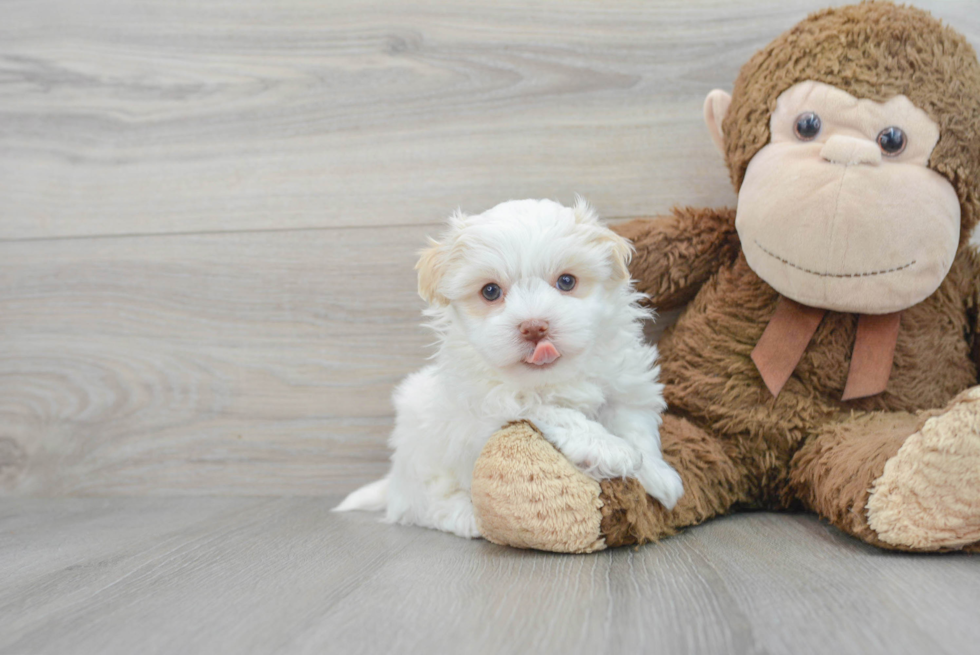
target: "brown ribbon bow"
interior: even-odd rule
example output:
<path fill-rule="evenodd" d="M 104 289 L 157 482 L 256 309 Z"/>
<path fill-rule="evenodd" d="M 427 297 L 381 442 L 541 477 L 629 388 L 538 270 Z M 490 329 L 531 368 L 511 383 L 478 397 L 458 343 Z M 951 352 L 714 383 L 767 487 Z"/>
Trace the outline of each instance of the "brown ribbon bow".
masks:
<path fill-rule="evenodd" d="M 795 369 L 827 310 L 806 306 L 784 297 L 780 297 L 776 310 L 751 356 L 770 392 L 777 396 Z M 890 376 L 897 339 L 901 312 L 879 315 L 859 314 L 856 338 L 842 400 L 849 400 L 875 395 L 884 391 Z"/>

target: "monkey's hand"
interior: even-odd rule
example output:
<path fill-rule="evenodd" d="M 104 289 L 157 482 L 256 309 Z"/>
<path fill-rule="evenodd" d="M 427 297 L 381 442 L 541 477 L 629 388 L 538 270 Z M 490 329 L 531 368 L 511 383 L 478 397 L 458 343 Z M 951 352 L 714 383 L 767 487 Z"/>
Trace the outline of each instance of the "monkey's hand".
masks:
<path fill-rule="evenodd" d="M 649 304 L 662 312 L 680 307 L 692 299 L 700 288 L 721 265 L 736 258 L 741 247 L 735 228 L 735 209 L 685 208 L 673 208 L 670 215 L 638 219 L 611 227 L 614 231 L 632 241 L 636 251 L 630 266 L 631 275 L 637 282 L 637 289 L 650 296 Z"/>

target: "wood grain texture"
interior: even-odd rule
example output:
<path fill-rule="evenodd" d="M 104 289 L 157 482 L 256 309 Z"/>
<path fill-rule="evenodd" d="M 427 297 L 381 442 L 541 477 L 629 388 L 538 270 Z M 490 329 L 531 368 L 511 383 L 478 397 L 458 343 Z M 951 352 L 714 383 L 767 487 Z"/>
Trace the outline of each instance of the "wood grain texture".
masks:
<path fill-rule="evenodd" d="M 860 543 L 807 516 L 752 514 L 721 519 L 656 545 L 581 556 L 554 555 L 509 549 L 418 528 L 382 525 L 371 514 L 335 515 L 327 510 L 337 498 L 251 499 L 4 499 L 0 508 L 0 653 L 326 653 L 595 653 L 599 652 L 864 654 L 879 653 L 973 653 L 980 631 L 975 612 L 980 600 L 980 559 L 961 555 L 932 556 L 886 553 Z"/>
<path fill-rule="evenodd" d="M 757 48 L 824 2 L 817 0 L 550 2 L 493 3 L 212 0 L 6 0 L 0 25 L 0 494 L 67 495 L 148 494 L 319 494 L 351 489 L 386 470 L 391 390 L 401 377 L 424 364 L 430 337 L 421 327 L 412 264 L 423 239 L 456 205 L 475 212 L 509 197 L 542 196 L 571 201 L 573 192 L 584 192 L 607 218 L 663 211 L 676 202 L 718 206 L 734 200 L 723 168 L 700 122 L 701 98 L 713 86 L 729 88 L 742 62 Z M 980 16 L 970 1 L 920 2 L 980 43 Z"/>
<path fill-rule="evenodd" d="M 493 3 L 216 0 L 14 0 L 5 2 L 0 34 L 0 239 L 103 234 L 139 234 L 437 222 L 458 205 L 476 211 L 511 197 L 551 197 L 568 202 L 576 191 L 591 199 L 606 216 L 632 216 L 664 211 L 674 204 L 723 205 L 734 200 L 727 176 L 701 122 L 702 97 L 713 87 L 730 88 L 740 66 L 754 51 L 826 0 L 697 0 L 592 2 L 588 0 Z M 973 1 L 924 0 L 919 2 L 978 42 L 980 18 Z"/>
<path fill-rule="evenodd" d="M 45 495 L 127 493 L 321 493 L 346 489 L 385 472 L 387 456 L 385 443 L 391 423 L 390 390 L 405 374 L 423 365 L 434 336 L 420 326 L 422 302 L 415 293 L 414 250 L 424 243 L 424 228 L 407 227 L 382 230 L 335 230 L 0 243 L 0 340 L 0 456 L 7 459 L 0 481 L 8 490 Z"/>

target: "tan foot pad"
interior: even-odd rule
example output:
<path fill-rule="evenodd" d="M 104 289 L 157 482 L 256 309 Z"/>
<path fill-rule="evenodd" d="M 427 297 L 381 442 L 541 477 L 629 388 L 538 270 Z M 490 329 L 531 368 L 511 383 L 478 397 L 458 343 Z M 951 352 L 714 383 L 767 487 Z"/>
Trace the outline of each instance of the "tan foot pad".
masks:
<path fill-rule="evenodd" d="M 899 547 L 917 550 L 957 549 L 980 541 L 980 387 L 973 387 L 955 398 L 943 413 L 928 419 L 919 430 L 908 438 L 895 456 L 888 460 L 883 473 L 875 483 L 867 504 L 869 525 L 883 542 Z"/>
<path fill-rule="evenodd" d="M 600 484 L 582 473 L 545 439 L 532 423 L 521 421 L 510 425 L 494 434 L 485 446 L 475 466 L 471 491 L 479 531 L 489 541 L 508 546 L 569 553 L 586 553 L 604 549 L 606 544 L 600 533 L 601 515 Z"/>

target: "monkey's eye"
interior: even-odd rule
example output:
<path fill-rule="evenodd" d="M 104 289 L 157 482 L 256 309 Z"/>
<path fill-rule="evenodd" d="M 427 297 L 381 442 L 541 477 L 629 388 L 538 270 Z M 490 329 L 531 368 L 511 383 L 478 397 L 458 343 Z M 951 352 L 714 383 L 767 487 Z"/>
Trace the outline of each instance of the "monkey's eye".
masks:
<path fill-rule="evenodd" d="M 562 291 L 570 291 L 575 287 L 576 279 L 572 274 L 563 274 L 556 280 L 556 287 Z"/>
<path fill-rule="evenodd" d="M 819 134 L 821 127 L 821 120 L 819 116 L 812 112 L 805 112 L 797 117 L 794 127 L 794 132 L 797 138 L 802 141 L 809 141 L 815 138 Z"/>
<path fill-rule="evenodd" d="M 493 302 L 497 300 L 501 297 L 502 289 L 495 283 L 488 283 L 482 288 L 481 293 L 484 298 L 489 302 Z"/>
<path fill-rule="evenodd" d="M 880 148 L 885 155 L 894 157 L 903 152 L 907 144 L 907 139 L 905 134 L 900 128 L 892 126 L 884 129 L 879 134 L 877 138 L 877 142 Z"/>

